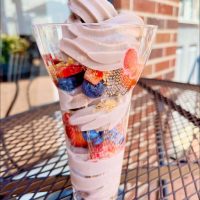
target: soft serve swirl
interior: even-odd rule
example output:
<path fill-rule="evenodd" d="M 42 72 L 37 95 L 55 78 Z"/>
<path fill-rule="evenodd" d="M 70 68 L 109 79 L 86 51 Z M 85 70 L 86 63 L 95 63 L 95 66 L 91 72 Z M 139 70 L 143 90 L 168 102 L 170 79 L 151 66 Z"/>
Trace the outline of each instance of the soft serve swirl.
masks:
<path fill-rule="evenodd" d="M 69 7 L 74 14 L 75 14 L 85 22 L 90 23 L 96 23 L 101 22 L 114 17 L 117 16 L 117 12 L 113 6 L 106 0 L 100 0 L 102 1 L 96 0 L 70 0 L 69 3 Z"/>
<path fill-rule="evenodd" d="M 123 67 L 124 55 L 129 48 L 139 49 L 139 45 L 140 41 L 137 41 L 137 37 L 140 33 L 135 29 L 135 25 L 140 25 L 144 22 L 137 16 L 131 12 L 118 13 L 112 5 L 106 0 L 69 0 L 69 6 L 72 12 L 67 22 L 69 24 L 62 27 L 62 38 L 60 42 L 60 49 L 64 57 L 70 57 L 89 68 L 101 71 L 106 71 L 115 70 Z M 107 159 L 99 159 L 98 161 L 88 160 L 89 156 L 87 151 L 77 148 L 73 148 L 67 140 L 68 153 L 71 172 L 71 180 L 78 199 L 94 200 L 99 199 L 105 200 L 112 199 L 117 192 L 120 180 L 120 175 L 122 166 L 124 150 L 120 149 L 117 153 L 113 154 L 111 158 Z M 128 121 L 127 112 L 128 114 L 131 95 L 131 90 L 124 95 L 107 99 L 116 101 L 116 105 L 111 110 L 99 109 L 97 105 L 106 97 L 102 96 L 94 99 L 88 97 L 82 93 L 81 87 L 78 87 L 71 93 L 59 90 L 61 110 L 64 112 L 72 109 L 76 109 L 69 119 L 69 123 L 73 126 L 77 126 L 81 131 L 100 130 L 110 130 L 117 126 L 121 122 L 126 121 L 123 125 L 126 130 Z M 92 150 L 91 146 L 88 151 Z"/>
<path fill-rule="evenodd" d="M 60 43 L 60 49 L 64 57 L 69 56 L 73 58 L 80 63 L 94 70 L 107 71 L 118 69 L 123 67 L 123 62 L 124 56 L 126 52 L 129 48 L 139 49 L 139 43 L 136 39 L 139 33 L 136 31 L 134 26 L 143 24 L 143 20 L 131 12 L 127 12 L 117 13 L 113 5 L 106 0 L 69 0 L 69 6 L 72 12 L 72 14 L 68 20 L 69 23 L 68 26 L 62 26 L 62 33 L 63 37 Z M 85 24 L 80 22 L 83 21 L 90 24 Z"/>

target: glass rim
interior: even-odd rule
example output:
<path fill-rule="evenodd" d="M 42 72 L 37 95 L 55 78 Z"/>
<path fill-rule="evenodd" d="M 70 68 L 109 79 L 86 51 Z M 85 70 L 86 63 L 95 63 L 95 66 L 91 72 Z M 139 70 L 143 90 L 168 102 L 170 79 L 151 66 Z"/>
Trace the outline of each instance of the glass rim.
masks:
<path fill-rule="evenodd" d="M 62 26 L 77 25 L 86 25 L 84 26 L 89 25 L 97 26 L 101 23 L 36 23 L 31 26 L 36 27 L 44 27 L 48 26 L 46 27 L 51 26 Z M 105 24 L 107 23 L 102 23 L 102 25 L 120 26 L 130 25 L 132 26 L 142 28 L 140 27 L 147 28 L 151 28 L 156 29 L 159 27 L 156 25 L 140 24 L 124 23 L 119 24 L 113 23 Z"/>

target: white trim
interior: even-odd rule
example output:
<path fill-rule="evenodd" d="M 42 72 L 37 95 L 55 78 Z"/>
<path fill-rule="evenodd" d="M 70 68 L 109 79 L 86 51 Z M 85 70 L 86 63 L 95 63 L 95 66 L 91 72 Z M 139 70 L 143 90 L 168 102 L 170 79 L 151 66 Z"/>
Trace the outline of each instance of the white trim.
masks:
<path fill-rule="evenodd" d="M 178 21 L 178 23 L 182 24 L 195 25 L 199 26 L 199 24 L 200 22 L 196 20 L 197 21 L 193 20 L 187 20 L 179 18 Z"/>
<path fill-rule="evenodd" d="M 177 58 L 176 57 L 176 55 L 169 55 L 171 56 L 166 56 L 153 59 L 149 60 L 146 65 L 151 65 L 156 64 L 162 62 L 168 61 L 169 60 Z M 153 71 L 154 74 L 154 67 L 152 71 Z"/>
<path fill-rule="evenodd" d="M 170 42 L 166 43 L 162 43 L 154 44 L 152 48 L 155 49 L 162 48 L 171 47 L 175 46 L 176 47 L 179 45 L 177 44 L 179 43 L 175 42 L 168 43 Z"/>
<path fill-rule="evenodd" d="M 153 2 L 158 2 L 159 3 L 168 5 L 176 7 L 179 7 L 179 1 L 178 3 L 167 0 L 161 0 L 163 1 L 159 0 L 149 0 Z"/>
<path fill-rule="evenodd" d="M 150 76 L 149 74 L 148 78 L 155 78 L 156 76 L 165 75 L 170 72 L 174 72 L 173 71 L 175 72 L 175 67 L 171 67 L 170 65 L 170 67 L 164 70 L 159 71 L 157 72 L 153 72 Z M 155 70 L 154 68 L 153 71 Z"/>
<path fill-rule="evenodd" d="M 157 33 L 161 34 L 160 33 L 162 34 L 167 33 L 178 33 L 178 30 L 176 29 L 158 29 L 157 32 Z"/>
<path fill-rule="evenodd" d="M 177 20 L 178 22 L 178 16 L 164 15 L 163 15 L 156 13 L 149 13 L 143 12 L 135 11 L 135 15 L 136 14 L 140 16 L 148 17 L 152 18 L 161 19 L 173 20 Z"/>

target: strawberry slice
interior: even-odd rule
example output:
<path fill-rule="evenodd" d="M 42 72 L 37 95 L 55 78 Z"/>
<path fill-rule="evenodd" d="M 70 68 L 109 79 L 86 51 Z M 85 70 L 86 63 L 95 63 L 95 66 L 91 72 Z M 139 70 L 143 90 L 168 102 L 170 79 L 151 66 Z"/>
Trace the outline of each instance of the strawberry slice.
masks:
<path fill-rule="evenodd" d="M 102 143 L 91 147 L 90 151 L 90 155 L 91 159 L 96 159 L 105 158 L 110 156 L 116 152 L 117 148 L 117 146 L 111 141 L 105 140 L 107 141 L 105 141 Z"/>
<path fill-rule="evenodd" d="M 93 85 L 97 85 L 103 78 L 103 72 L 95 70 L 87 69 L 84 75 L 84 79 L 93 84 Z"/>
<path fill-rule="evenodd" d="M 84 69 L 82 65 L 73 64 L 68 66 L 63 67 L 59 67 L 57 70 L 57 77 L 60 78 L 66 78 L 74 75 L 79 73 L 83 71 Z"/>
<path fill-rule="evenodd" d="M 43 54 L 43 58 L 44 60 L 46 65 L 52 65 L 52 61 L 51 63 L 52 59 L 52 58 L 51 54 L 45 54 L 44 56 Z"/>
<path fill-rule="evenodd" d="M 70 140 L 71 144 L 76 147 L 87 147 L 87 142 L 84 138 L 82 134 L 82 133 L 77 126 L 74 126 L 70 125 L 69 121 L 70 115 L 70 113 L 66 113 L 68 112 L 64 113 L 62 118 L 63 120 L 63 122 L 65 126 L 65 131 L 67 135 Z"/>
<path fill-rule="evenodd" d="M 121 74 L 121 79 L 123 87 L 124 86 L 128 89 L 129 89 L 134 86 L 135 86 L 140 76 L 142 71 L 142 67 L 139 63 L 138 57 L 137 53 L 135 49 L 129 49 L 126 54 L 125 57 L 124 62 L 124 66 L 123 70 Z"/>
<path fill-rule="evenodd" d="M 69 123 L 70 113 L 65 112 L 62 117 L 64 125 L 69 125 Z"/>
<path fill-rule="evenodd" d="M 94 160 L 99 159 L 105 157 L 105 153 L 103 148 L 103 144 L 101 144 L 91 147 L 90 152 L 90 158 Z"/>
<path fill-rule="evenodd" d="M 129 77 L 133 77 L 135 73 L 136 71 L 137 73 L 139 65 L 138 61 L 138 57 L 137 53 L 135 49 L 129 49 L 126 53 L 124 61 L 124 70 L 125 74 L 131 76 Z"/>
<path fill-rule="evenodd" d="M 72 145 L 76 147 L 87 147 L 87 142 L 83 137 L 82 133 L 79 129 L 78 127 L 69 125 L 66 125 L 65 128 L 66 133 L 68 137 L 69 138 Z"/>
<path fill-rule="evenodd" d="M 47 66 L 48 65 L 55 65 L 61 62 L 58 58 L 52 58 L 52 55 L 50 54 L 45 54 L 47 55 L 43 55 L 43 58 Z"/>
<path fill-rule="evenodd" d="M 59 59 L 55 58 L 53 60 L 52 58 L 52 63 L 55 65 L 61 62 Z"/>

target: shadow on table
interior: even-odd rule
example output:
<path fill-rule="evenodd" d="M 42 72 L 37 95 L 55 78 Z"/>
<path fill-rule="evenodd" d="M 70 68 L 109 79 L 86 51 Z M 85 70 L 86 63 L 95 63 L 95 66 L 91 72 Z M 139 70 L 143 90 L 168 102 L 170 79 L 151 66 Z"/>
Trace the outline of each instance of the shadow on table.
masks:
<path fill-rule="evenodd" d="M 4 61 L 0 60 L 0 83 L 4 83 L 4 85 L 7 83 L 12 83 L 15 87 L 14 91 L 13 92 L 13 98 L 11 98 L 11 102 L 7 105 L 9 105 L 7 109 L 6 110 L 5 117 L 9 116 L 15 104 L 20 92 L 20 87 L 19 82 L 22 80 L 26 80 L 30 81 L 26 89 L 26 97 L 29 108 L 30 110 L 31 106 L 29 93 L 30 86 L 33 80 L 37 77 L 41 75 L 47 75 L 47 74 L 46 70 L 40 70 L 43 69 L 43 63 L 36 44 L 34 40 L 31 36 L 21 36 L 20 38 L 26 39 L 26 41 L 30 44 L 29 48 L 22 52 L 15 52 L 15 53 L 8 51 L 7 53 L 6 49 L 8 48 L 3 48 L 2 50 L 3 52 L 1 57 L 5 57 Z"/>
<path fill-rule="evenodd" d="M 3 120 L 1 122 L 2 126 L 0 131 L 1 141 L 1 180 L 5 186 L 1 192 L 1 196 L 9 196 L 14 192 L 15 195 L 22 194 L 23 190 L 25 195 L 28 193 L 32 193 L 36 194 L 40 192 L 50 191 L 54 192 L 60 190 L 58 189 L 71 187 L 71 183 L 69 177 L 69 170 L 67 166 L 67 156 L 65 152 L 66 151 L 60 112 L 57 112 L 58 108 L 58 104 L 53 104 L 50 106 L 44 106 L 33 111 L 11 117 L 5 124 Z M 39 185 L 44 185 L 40 189 L 36 189 Z M 46 115 L 50 112 L 53 115 Z M 53 184 L 55 184 L 53 188 L 51 188 Z M 18 123 L 20 119 L 20 124 Z M 15 188 L 13 192 L 13 188 Z"/>
<path fill-rule="evenodd" d="M 198 87 L 185 84 L 171 83 L 166 81 L 148 80 L 144 80 L 139 84 L 150 92 L 148 93 L 137 86 L 135 89 L 131 108 L 132 114 L 129 119 L 129 130 L 127 133 L 127 144 L 124 159 L 119 196 L 125 199 L 160 199 L 165 197 L 173 199 L 178 199 L 174 191 L 176 191 L 178 195 L 183 194 L 183 199 L 189 195 L 184 193 L 184 190 L 190 186 L 190 191 L 198 196 L 197 183 L 199 175 L 199 119 L 199 104 L 195 104 L 199 98 Z M 24 113 L 6 120 L 2 124 L 4 148 L 2 158 L 4 168 L 2 172 L 3 181 L 3 190 L 0 191 L 0 195 L 5 195 L 9 200 L 9 197 L 18 196 L 22 200 L 25 195 L 29 195 L 30 199 L 40 198 L 49 199 L 58 199 L 67 196 L 65 199 L 71 199 L 72 195 L 71 184 L 69 176 L 69 168 L 67 164 L 67 158 L 60 112 L 56 111 L 59 109 L 58 104 L 51 104 L 51 106 L 44 106 L 34 111 Z M 148 86 L 150 81 L 153 85 L 150 89 Z M 19 169 L 23 171 L 18 173 Z M 13 163 L 17 163 L 16 167 Z"/>

